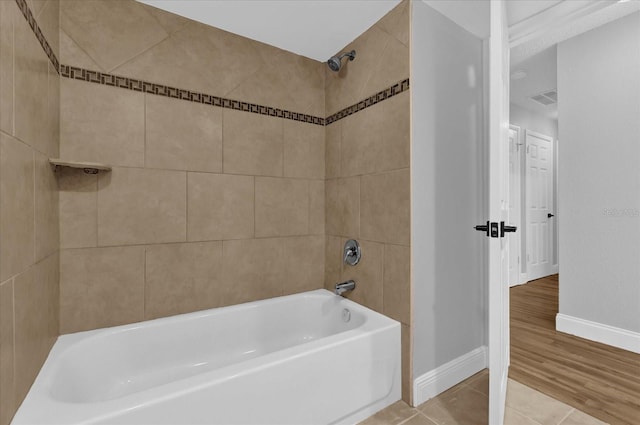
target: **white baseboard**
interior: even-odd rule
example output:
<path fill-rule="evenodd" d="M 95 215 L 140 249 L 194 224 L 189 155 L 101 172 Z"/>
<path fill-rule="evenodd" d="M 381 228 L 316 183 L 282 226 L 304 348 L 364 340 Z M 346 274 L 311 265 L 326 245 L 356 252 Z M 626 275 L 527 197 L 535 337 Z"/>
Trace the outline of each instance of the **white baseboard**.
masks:
<path fill-rule="evenodd" d="M 598 342 L 620 348 L 640 354 L 640 333 L 595 322 L 579 318 L 558 313 L 556 316 L 556 330 L 586 339 Z"/>
<path fill-rule="evenodd" d="M 482 346 L 426 373 L 415 379 L 413 383 L 413 405 L 416 406 L 434 397 L 487 367 L 487 346 Z"/>

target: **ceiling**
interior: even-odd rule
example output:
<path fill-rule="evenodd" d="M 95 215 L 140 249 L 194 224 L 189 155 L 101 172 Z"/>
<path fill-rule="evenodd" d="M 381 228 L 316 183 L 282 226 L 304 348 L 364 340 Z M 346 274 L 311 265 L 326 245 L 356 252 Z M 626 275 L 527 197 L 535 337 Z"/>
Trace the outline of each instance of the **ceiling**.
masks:
<path fill-rule="evenodd" d="M 219 0 L 213 1 L 191 0 L 137 0 L 146 4 L 258 41 L 322 62 L 325 61 L 364 32 L 398 4 L 401 0 L 306 0 L 302 1 L 280 0 Z"/>
<path fill-rule="evenodd" d="M 531 99 L 532 96 L 557 88 L 557 47 L 554 45 L 519 64 L 516 68 L 512 67 L 511 72 L 512 76 L 517 71 L 526 71 L 527 77 L 520 79 L 511 78 L 510 85 L 510 101 L 515 104 L 540 115 L 555 119 L 557 118 L 557 103 L 550 105 L 543 105 Z"/>

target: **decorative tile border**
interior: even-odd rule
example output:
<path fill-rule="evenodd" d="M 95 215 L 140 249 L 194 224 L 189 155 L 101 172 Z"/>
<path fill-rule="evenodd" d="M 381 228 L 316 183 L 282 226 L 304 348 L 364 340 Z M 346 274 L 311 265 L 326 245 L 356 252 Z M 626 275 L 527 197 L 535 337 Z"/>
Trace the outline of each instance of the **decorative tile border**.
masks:
<path fill-rule="evenodd" d="M 325 125 L 328 125 L 348 116 L 374 105 L 382 101 L 390 98 L 405 91 L 409 90 L 409 78 L 407 78 L 355 104 L 341 110 L 333 114 L 325 119 Z"/>
<path fill-rule="evenodd" d="M 290 111 L 272 107 L 235 100 L 154 83 L 122 76 L 105 73 L 67 65 L 61 65 L 38 25 L 33 14 L 25 0 L 15 0 L 17 4 L 58 74 L 64 77 L 79 80 L 141 92 L 236 110 L 277 117 L 323 126 L 328 125 L 403 92 L 409 90 L 409 78 L 405 79 L 357 103 L 347 107 L 325 118 Z"/>
<path fill-rule="evenodd" d="M 29 24 L 36 37 L 40 43 L 45 53 L 48 57 L 52 64 L 58 74 L 60 73 L 60 67 L 59 62 L 56 56 L 43 34 L 40 28 L 37 23 L 33 14 L 26 1 L 27 0 L 16 0 L 16 2 L 23 15 Z"/>
<path fill-rule="evenodd" d="M 126 77 L 86 69 L 62 64 L 60 68 L 60 75 L 63 77 L 157 95 L 236 110 L 277 117 L 324 126 L 330 124 L 408 90 L 409 90 L 409 78 L 405 79 L 355 104 L 341 110 L 326 118 L 319 117 L 237 100 L 229 99 L 207 94 Z"/>
<path fill-rule="evenodd" d="M 277 108 L 235 100 L 154 83 L 136 79 L 65 65 L 61 65 L 60 70 L 63 77 L 132 90 L 147 93 L 205 104 L 236 110 L 277 117 L 325 126 L 325 119 L 306 114 L 294 112 Z"/>

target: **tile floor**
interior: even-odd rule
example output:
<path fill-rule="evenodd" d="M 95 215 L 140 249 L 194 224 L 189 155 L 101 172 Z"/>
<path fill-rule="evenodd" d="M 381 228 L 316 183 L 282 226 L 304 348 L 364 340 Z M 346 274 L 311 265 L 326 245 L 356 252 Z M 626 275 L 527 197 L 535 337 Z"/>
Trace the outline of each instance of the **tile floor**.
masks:
<path fill-rule="evenodd" d="M 488 425 L 488 373 L 486 369 L 416 408 L 412 408 L 401 400 L 360 423 L 360 425 Z M 605 423 L 509 378 L 508 385 L 505 425 L 601 425 Z"/>

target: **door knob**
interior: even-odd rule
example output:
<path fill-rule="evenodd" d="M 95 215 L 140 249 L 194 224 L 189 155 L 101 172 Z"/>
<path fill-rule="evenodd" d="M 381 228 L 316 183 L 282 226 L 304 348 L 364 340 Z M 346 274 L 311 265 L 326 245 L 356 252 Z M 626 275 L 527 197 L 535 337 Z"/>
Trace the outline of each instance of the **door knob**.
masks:
<path fill-rule="evenodd" d="M 500 227 L 501 225 L 500 236 L 500 237 L 504 237 L 505 233 L 512 232 L 516 232 L 518 227 L 514 226 L 505 225 L 504 222 L 501 222 Z"/>
<path fill-rule="evenodd" d="M 554 217 L 554 214 L 550 213 L 548 213 L 547 216 L 549 218 Z"/>

